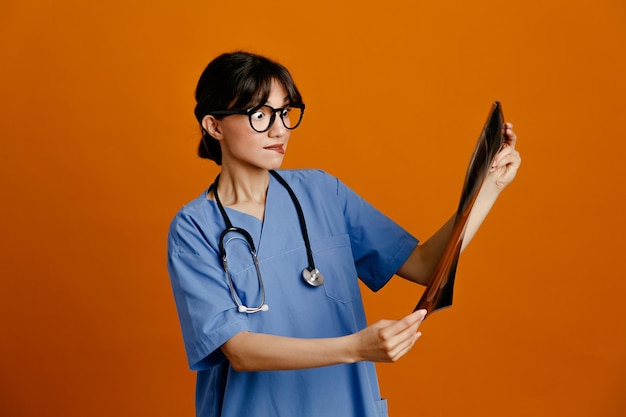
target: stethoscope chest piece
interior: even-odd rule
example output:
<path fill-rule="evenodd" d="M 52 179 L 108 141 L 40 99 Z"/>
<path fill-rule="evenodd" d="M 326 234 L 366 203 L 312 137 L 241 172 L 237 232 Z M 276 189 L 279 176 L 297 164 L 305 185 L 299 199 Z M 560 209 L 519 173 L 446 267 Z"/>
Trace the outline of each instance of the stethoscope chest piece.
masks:
<path fill-rule="evenodd" d="M 317 287 L 322 285 L 324 281 L 324 277 L 317 268 L 310 270 L 308 268 L 303 270 L 302 274 L 304 281 L 308 284 L 312 286 Z"/>

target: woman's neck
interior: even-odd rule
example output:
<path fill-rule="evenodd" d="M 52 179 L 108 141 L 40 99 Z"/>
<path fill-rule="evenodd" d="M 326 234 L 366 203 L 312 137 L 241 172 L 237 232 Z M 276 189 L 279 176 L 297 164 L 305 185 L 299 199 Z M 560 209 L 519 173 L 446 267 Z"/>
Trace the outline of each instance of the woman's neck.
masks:
<path fill-rule="evenodd" d="M 221 202 L 223 206 L 243 212 L 263 220 L 264 216 L 266 197 L 270 179 L 270 175 L 267 170 L 237 171 L 236 172 L 223 167 L 221 172 L 217 191 Z"/>

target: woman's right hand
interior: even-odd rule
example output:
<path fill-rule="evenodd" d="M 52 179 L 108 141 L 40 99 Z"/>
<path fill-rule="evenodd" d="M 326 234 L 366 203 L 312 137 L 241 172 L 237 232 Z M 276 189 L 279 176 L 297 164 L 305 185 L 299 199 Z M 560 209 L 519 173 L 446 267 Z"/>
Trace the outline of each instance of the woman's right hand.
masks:
<path fill-rule="evenodd" d="M 426 314 L 426 310 L 418 310 L 398 320 L 381 320 L 354 334 L 355 342 L 356 345 L 355 350 L 357 357 L 357 361 L 388 362 L 394 362 L 398 360 L 412 348 L 414 344 L 422 334 L 417 330 L 424 319 Z"/>

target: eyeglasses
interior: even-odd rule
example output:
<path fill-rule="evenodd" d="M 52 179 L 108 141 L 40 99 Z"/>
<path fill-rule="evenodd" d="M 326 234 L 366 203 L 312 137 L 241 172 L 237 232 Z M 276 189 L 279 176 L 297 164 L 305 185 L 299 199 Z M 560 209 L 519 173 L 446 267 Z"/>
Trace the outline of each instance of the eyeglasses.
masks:
<path fill-rule="evenodd" d="M 246 110 L 227 110 L 213 111 L 208 114 L 215 116 L 247 115 L 252 129 L 260 133 L 268 131 L 273 125 L 275 121 L 277 112 L 283 124 L 287 129 L 292 130 L 299 126 L 301 122 L 305 107 L 304 103 L 299 105 L 288 105 L 282 108 L 276 109 L 268 105 L 257 106 Z"/>

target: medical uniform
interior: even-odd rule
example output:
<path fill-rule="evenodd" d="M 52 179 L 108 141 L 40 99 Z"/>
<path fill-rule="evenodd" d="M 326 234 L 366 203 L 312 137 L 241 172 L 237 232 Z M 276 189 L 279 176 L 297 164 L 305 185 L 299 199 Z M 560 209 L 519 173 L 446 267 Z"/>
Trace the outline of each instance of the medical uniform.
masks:
<path fill-rule="evenodd" d="M 239 332 L 246 331 L 299 338 L 328 338 L 353 334 L 367 326 L 357 277 L 375 292 L 384 285 L 405 261 L 417 243 L 416 239 L 353 192 L 337 179 L 319 170 L 278 171 L 293 190 L 303 209 L 315 263 L 326 279 L 321 287 L 312 287 L 301 278 L 302 270 L 308 266 L 307 255 L 296 210 L 287 190 L 271 175 L 268 189 L 264 221 L 236 210 L 225 208 L 234 226 L 246 229 L 253 238 L 257 251 L 269 310 L 251 314 L 239 313 L 231 295 L 218 249 L 218 238 L 226 226 L 215 202 L 206 198 L 206 192 L 181 209 L 172 222 L 168 242 L 168 266 L 190 367 L 197 372 L 196 410 L 200 417 L 255 417 L 259 416 L 286 417 L 379 417 L 387 415 L 387 403 L 380 395 L 374 364 L 369 361 L 303 370 L 258 372 L 235 372 L 219 347 Z M 232 279 L 242 303 L 250 307 L 258 307 L 261 293 L 250 250 L 240 234 L 229 233 L 224 240 Z"/>

